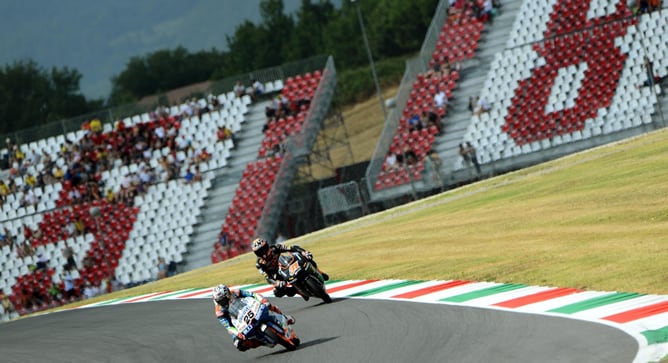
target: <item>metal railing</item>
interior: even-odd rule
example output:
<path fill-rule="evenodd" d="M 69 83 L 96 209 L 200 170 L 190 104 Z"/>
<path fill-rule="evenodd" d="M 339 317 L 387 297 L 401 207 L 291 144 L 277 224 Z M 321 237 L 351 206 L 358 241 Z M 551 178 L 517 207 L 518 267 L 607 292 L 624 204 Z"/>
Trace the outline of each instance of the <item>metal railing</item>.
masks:
<path fill-rule="evenodd" d="M 375 189 L 375 185 L 379 177 L 387 153 L 390 148 L 393 138 L 399 125 L 399 121 L 406 106 L 410 96 L 414 81 L 419 73 L 426 72 L 440 34 L 446 22 L 449 5 L 448 0 L 441 0 L 437 6 L 435 14 L 429 27 L 418 56 L 407 61 L 405 71 L 395 98 L 395 106 L 390 113 L 385 121 L 383 129 L 371 159 L 365 175 L 366 184 L 371 200 L 378 194 Z M 414 181 L 412 178 L 412 173 L 407 173 L 411 179 L 411 184 L 414 188 Z"/>
<path fill-rule="evenodd" d="M 315 142 L 328 112 L 336 89 L 336 72 L 333 57 L 329 56 L 323 70 L 321 65 L 318 69 L 322 69 L 322 76 L 310 104 L 309 108 L 302 125 L 302 131 L 292 136 L 288 139 L 286 150 L 274 183 L 265 202 L 261 216 L 256 227 L 256 235 L 272 240 L 276 232 L 295 176 L 301 164 L 308 161 L 308 157 Z M 300 72 L 305 73 L 313 69 Z"/>

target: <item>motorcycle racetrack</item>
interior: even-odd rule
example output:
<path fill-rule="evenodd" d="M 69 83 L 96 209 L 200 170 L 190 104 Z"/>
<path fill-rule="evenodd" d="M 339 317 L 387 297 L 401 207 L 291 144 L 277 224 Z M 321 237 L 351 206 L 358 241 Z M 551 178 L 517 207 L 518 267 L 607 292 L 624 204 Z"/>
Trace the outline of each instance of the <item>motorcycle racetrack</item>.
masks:
<path fill-rule="evenodd" d="M 85 307 L 23 319 L 3 324 L 0 334 L 3 362 L 57 361 L 62 362 L 216 362 L 224 361 L 322 362 L 648 362 L 647 346 L 631 328 L 605 319 L 595 319 L 594 315 L 618 316 L 625 311 L 637 311 L 638 305 L 649 306 L 664 297 L 619 299 L 607 304 L 593 302 L 610 299 L 611 293 L 584 292 L 525 286 L 511 288 L 504 284 L 445 281 L 330 281 L 327 288 L 335 302 L 326 305 L 316 298 L 307 302 L 299 298 L 269 298 L 273 303 L 296 318 L 295 330 L 303 342 L 296 352 L 288 352 L 279 346 L 272 348 L 262 347 L 242 353 L 236 351 L 223 327 L 215 320 L 209 289 L 195 289 L 151 294 L 93 304 Z M 249 285 L 244 288 L 271 296 L 270 288 L 265 285 Z M 593 314 L 583 314 L 587 310 Z"/>

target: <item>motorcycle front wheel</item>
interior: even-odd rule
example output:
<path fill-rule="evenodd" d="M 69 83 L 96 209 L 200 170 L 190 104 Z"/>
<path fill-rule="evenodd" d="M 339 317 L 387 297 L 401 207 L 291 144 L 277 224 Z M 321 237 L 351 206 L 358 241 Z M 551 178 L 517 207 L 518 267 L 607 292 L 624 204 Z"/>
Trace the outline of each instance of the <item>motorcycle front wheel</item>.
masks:
<path fill-rule="evenodd" d="M 310 291 L 314 293 L 317 297 L 321 299 L 326 303 L 331 303 L 332 299 L 331 298 L 326 291 L 325 285 L 318 280 L 312 276 L 306 277 L 305 283 L 308 287 Z"/>
<path fill-rule="evenodd" d="M 268 326 L 264 332 L 267 335 L 273 340 L 285 348 L 289 351 L 294 351 L 299 344 L 299 340 L 295 338 L 295 342 L 288 340 L 284 335 L 279 333 L 273 328 Z"/>

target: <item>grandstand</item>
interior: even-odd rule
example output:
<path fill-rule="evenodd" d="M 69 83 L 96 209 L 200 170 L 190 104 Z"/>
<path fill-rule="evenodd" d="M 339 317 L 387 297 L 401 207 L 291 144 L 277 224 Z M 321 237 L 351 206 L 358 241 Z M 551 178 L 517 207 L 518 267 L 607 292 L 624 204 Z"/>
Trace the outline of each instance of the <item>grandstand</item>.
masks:
<path fill-rule="evenodd" d="M 260 235 L 272 239 L 277 233 L 297 170 L 309 155 L 328 113 L 337 82 L 333 58 L 299 67 L 256 72 L 246 78 L 263 80 L 269 98 L 236 97 L 229 89 L 215 94 L 222 107 L 199 115 L 186 114 L 186 105 L 171 108 L 167 114 L 142 112 L 103 123 L 100 130 L 74 130 L 20 143 L 20 150 L 26 155 L 46 153 L 65 172 L 72 164 L 71 149 L 88 150 L 91 143 L 119 151 L 96 177 L 113 196 L 125 193 L 125 178 L 153 169 L 158 179 L 133 198 L 120 201 L 93 198 L 85 184 L 65 180 L 35 188 L 25 188 L 29 175 L 39 174 L 44 166 L 38 162 L 15 174 L 4 173 L 3 180 L 12 179 L 18 190 L 9 194 L 0 211 L 1 223 L 20 244 L 27 243 L 34 252 L 20 258 L 18 250 L 2 247 L 0 288 L 7 292 L 20 314 L 65 303 L 66 299 L 50 297 L 51 286 L 64 288 L 62 248 L 72 246 L 79 268 L 72 273 L 78 295 L 87 281 L 100 286 L 112 275 L 125 284 L 137 284 L 156 278 L 158 257 L 173 259 L 189 270 L 212 263 L 213 244 L 222 230 L 231 241 L 220 258 L 225 259 L 247 251 L 253 236 Z M 329 211 L 368 210 L 363 204 L 443 190 L 472 180 L 470 168 L 462 162 L 457 146 L 467 140 L 476 146 L 485 176 L 498 174 L 666 126 L 662 111 L 667 104 L 660 85 L 637 87 L 646 80 L 643 58 L 653 59 L 656 75 L 665 78 L 668 65 L 667 31 L 668 11 L 633 16 L 623 1 L 592 1 L 586 5 L 570 0 L 534 1 L 506 0 L 492 23 L 477 18 L 470 9 L 462 9 L 458 16 L 449 16 L 448 0 L 439 4 L 419 56 L 409 62 L 396 99 L 396 107 L 390 114 L 363 181 L 318 192 L 324 215 Z M 122 157 L 133 130 L 154 134 L 158 131 L 190 142 L 187 148 L 155 142 L 143 150 L 141 159 Z M 448 110 L 438 110 L 443 124 L 409 131 L 408 122 L 413 115 L 431 110 L 434 94 L 441 89 L 449 98 Z M 266 121 L 265 109 L 277 94 L 288 99 L 293 112 L 262 129 Z M 384 160 L 388 153 L 402 153 L 406 146 L 415 151 L 416 164 L 391 170 Z M 477 116 L 468 111 L 470 97 L 480 96 L 491 102 L 490 110 Z M 198 165 L 202 174 L 201 182 L 183 183 L 188 164 Z M 236 142 L 216 140 L 216 129 L 223 125 L 234 131 Z M 444 162 L 440 170 L 434 169 L 426 158 L 428 151 L 436 151 Z M 40 253 L 51 261 L 45 270 L 32 270 Z M 34 205 L 23 202 L 28 192 L 40 199 Z M 430 70 L 449 64 L 451 69 L 434 76 Z M 274 145 L 282 145 L 280 156 L 271 154 Z M 84 153 L 84 160 L 97 163 L 97 157 Z M 208 106 L 208 98 L 201 98 L 195 107 Z M 343 189 L 350 192 L 350 198 L 340 196 Z M 4 320 L 16 315 L 2 314 Z"/>
<path fill-rule="evenodd" d="M 485 23 L 481 37 L 476 36 L 475 28 L 461 26 L 462 18 L 435 17 L 419 57 L 409 63 L 396 100 L 396 108 L 389 117 L 366 174 L 366 182 L 371 201 L 382 201 L 417 192 L 427 193 L 435 188 L 442 190 L 468 182 L 475 177 L 459 155 L 458 144 L 469 141 L 475 146 L 485 175 L 492 175 L 516 169 L 665 126 L 661 105 L 666 103 L 659 85 L 638 88 L 647 78 L 643 63 L 645 55 L 653 61 L 656 77 L 663 78 L 667 74 L 665 34 L 667 30 L 666 11 L 634 15 L 624 1 L 605 1 L 577 2 L 564 0 L 547 2 L 505 1 L 499 14 L 492 23 Z M 409 133 L 406 129 L 406 117 L 431 100 L 423 94 L 426 75 L 445 47 L 454 46 L 459 39 L 468 49 L 459 53 L 464 68 L 458 72 L 452 92 L 453 99 L 440 135 Z M 440 185 L 434 185 L 433 178 L 423 178 L 428 172 L 421 161 L 402 170 L 388 171 L 384 156 L 407 146 L 411 147 L 424 162 L 425 150 L 434 149 L 445 163 L 440 171 Z M 479 96 L 491 103 L 491 109 L 477 116 L 468 111 L 469 98 Z"/>
<path fill-rule="evenodd" d="M 307 133 L 317 133 L 336 83 L 333 62 L 322 59 L 319 68 L 293 75 L 285 68 L 285 77 L 268 80 L 265 84 L 266 94 L 282 93 L 294 112 L 267 129 L 264 139 L 284 145 L 283 155 L 269 157 L 261 142 L 243 134 L 251 119 L 255 130 L 261 130 L 265 121 L 264 108 L 269 101 L 252 102 L 249 94 L 239 98 L 231 91 L 216 95 L 220 108 L 213 107 L 212 98 L 203 98 L 161 111 L 141 113 L 92 127 L 93 122 L 85 122 L 79 130 L 18 145 L 25 159 L 4 175 L 18 187 L 10 193 L 0 212 L 8 235 L 14 236 L 16 245 L 4 246 L 0 258 L 3 273 L 0 285 L 16 308 L 16 313 L 3 312 L 2 319 L 59 305 L 71 300 L 58 293 L 64 291 L 66 281 L 73 280 L 75 298 L 82 297 L 88 285 L 103 287 L 110 284 L 112 276 L 127 286 L 154 280 L 158 272 L 157 261 L 159 257 L 185 265 L 187 255 L 189 269 L 209 263 L 214 238 L 209 238 L 203 230 L 203 207 L 220 203 L 220 195 L 208 196 L 210 190 L 234 177 L 235 169 L 228 166 L 228 160 L 234 160 L 243 170 L 224 218 L 207 210 L 217 228 L 227 229 L 235 240 L 224 259 L 245 251 L 254 233 L 274 234 L 267 226 L 276 225 L 278 216 L 269 209 L 280 210 L 280 189 L 289 187 L 298 156 L 310 149 L 314 139 Z M 51 175 L 51 168 L 63 169 L 63 177 L 51 183 L 27 187 L 29 177 L 48 171 Z M 62 249 L 71 247 L 77 267 L 68 273 Z M 224 125 L 236 134 L 237 145 L 230 139 L 218 140 L 216 131 Z M 186 171 L 195 167 L 201 172 L 201 180 L 186 182 Z M 37 268 L 38 255 L 48 260 L 46 268 Z M 30 193 L 38 198 L 34 204 L 25 202 L 25 196 Z M 44 154 L 52 161 L 48 164 L 32 157 Z M 198 242 L 205 246 L 203 255 L 197 255 Z M 253 148 L 251 157 L 244 154 Z M 257 225 L 262 218 L 262 229 Z"/>

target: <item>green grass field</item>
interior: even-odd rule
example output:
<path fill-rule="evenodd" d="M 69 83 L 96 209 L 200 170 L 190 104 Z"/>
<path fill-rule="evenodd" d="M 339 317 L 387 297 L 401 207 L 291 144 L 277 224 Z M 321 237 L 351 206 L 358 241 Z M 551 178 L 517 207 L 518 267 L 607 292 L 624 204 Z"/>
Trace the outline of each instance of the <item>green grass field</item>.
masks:
<path fill-rule="evenodd" d="M 335 279 L 463 279 L 475 281 L 509 282 L 543 286 L 570 287 L 589 290 L 668 294 L 668 172 L 668 129 L 645 135 L 490 179 L 294 239 L 287 243 L 302 245 L 313 252 L 320 266 Z M 81 304 L 150 292 L 212 286 L 219 283 L 236 284 L 263 282 L 254 265 L 254 257 L 245 255 L 227 261 L 156 282 L 77 303 Z"/>

